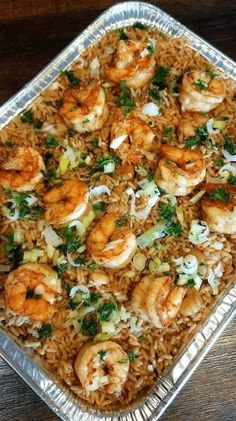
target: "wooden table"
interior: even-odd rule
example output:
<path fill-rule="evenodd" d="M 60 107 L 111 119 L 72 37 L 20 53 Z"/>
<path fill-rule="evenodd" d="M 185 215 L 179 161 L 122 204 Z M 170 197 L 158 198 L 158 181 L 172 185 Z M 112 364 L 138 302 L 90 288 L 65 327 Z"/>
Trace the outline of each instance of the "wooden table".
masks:
<path fill-rule="evenodd" d="M 81 31 L 109 6 L 119 2 L 108 0 L 76 0 L 1 0 L 0 9 L 0 105 L 27 82 Z M 198 369 L 179 396 L 162 417 L 162 421 L 191 421 L 195 419 L 199 421 L 236 421 L 236 321 L 234 320 Z M 161 0 L 153 2 L 179 20 L 232 58 L 236 60 L 236 2 L 231 0 Z M 58 419 L 23 381 L 0 359 L 0 421 L 52 421 Z"/>

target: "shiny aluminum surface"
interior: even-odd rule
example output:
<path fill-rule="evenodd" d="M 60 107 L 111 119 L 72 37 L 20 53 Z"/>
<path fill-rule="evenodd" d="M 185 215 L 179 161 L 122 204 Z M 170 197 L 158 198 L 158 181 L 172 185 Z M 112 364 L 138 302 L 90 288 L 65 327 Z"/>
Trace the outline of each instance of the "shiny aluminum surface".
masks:
<path fill-rule="evenodd" d="M 106 414 L 102 414 L 95 410 L 87 409 L 65 388 L 58 383 L 52 376 L 48 374 L 28 355 L 15 344 L 13 338 L 0 328 L 0 354 L 8 363 L 52 409 L 64 421 L 93 421 L 100 420 L 127 421 L 158 420 L 168 406 L 178 393 L 224 329 L 236 313 L 236 285 L 232 285 L 222 296 L 203 326 L 184 349 L 166 375 L 159 379 L 157 384 L 142 402 L 131 408 L 119 412 L 110 412 Z M 4 127 L 9 121 L 29 105 L 40 93 L 44 89 L 49 86 L 61 70 L 67 68 L 76 59 L 82 51 L 103 36 L 107 31 L 117 28 L 130 25 L 137 21 L 159 28 L 175 37 L 184 36 L 192 47 L 203 55 L 229 76 L 236 80 L 236 67 L 234 62 L 192 32 L 155 6 L 140 2 L 129 2 L 115 5 L 105 12 L 67 47 L 45 68 L 30 82 L 20 91 L 0 108 L 0 128 Z"/>

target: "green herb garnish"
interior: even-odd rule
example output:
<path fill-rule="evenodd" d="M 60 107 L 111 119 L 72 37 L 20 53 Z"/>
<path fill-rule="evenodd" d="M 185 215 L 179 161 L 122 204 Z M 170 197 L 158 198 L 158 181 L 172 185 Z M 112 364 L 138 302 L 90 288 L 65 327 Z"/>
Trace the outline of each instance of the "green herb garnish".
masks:
<path fill-rule="evenodd" d="M 39 119 L 35 118 L 33 112 L 30 110 L 26 110 L 20 118 L 23 123 L 28 123 L 28 124 L 33 126 L 34 129 L 41 129 L 42 125 L 42 123 Z"/>
<path fill-rule="evenodd" d="M 91 315 L 86 317 L 82 319 L 81 326 L 81 332 L 83 336 L 92 337 L 96 336 L 99 332 L 100 331 L 100 327 L 99 322 L 96 315 L 95 314 L 91 314 Z"/>
<path fill-rule="evenodd" d="M 215 78 L 219 77 L 219 73 L 214 72 L 212 69 L 208 68 L 206 71 L 206 73 L 208 73 L 212 79 L 217 79 Z"/>
<path fill-rule="evenodd" d="M 53 148 L 57 147 L 59 144 L 57 140 L 52 135 L 48 134 L 45 140 L 45 143 L 48 147 Z"/>
<path fill-rule="evenodd" d="M 99 267 L 98 264 L 93 261 L 94 262 L 92 262 L 87 265 L 87 269 L 90 270 L 94 270 L 98 268 Z"/>
<path fill-rule="evenodd" d="M 212 200 L 218 200 L 223 202 L 226 203 L 230 200 L 229 199 L 230 196 L 226 189 L 223 187 L 221 188 L 220 188 L 213 190 L 209 193 L 209 199 Z"/>
<path fill-rule="evenodd" d="M 99 202 L 96 203 L 92 205 L 94 206 L 92 206 L 94 211 L 104 212 L 106 209 L 107 203 L 103 201 Z"/>
<path fill-rule="evenodd" d="M 230 155 L 234 155 L 235 153 L 235 145 L 230 137 L 226 135 L 224 139 L 225 143 L 224 141 L 224 148 Z"/>
<path fill-rule="evenodd" d="M 114 222 L 116 227 L 120 227 L 124 226 L 126 222 L 129 218 L 129 216 L 127 215 L 123 215 L 122 217 Z"/>
<path fill-rule="evenodd" d="M 148 43 L 147 49 L 149 52 L 149 53 L 153 55 L 154 53 L 155 55 L 155 48 L 153 44 L 154 43 L 150 43 L 149 45 Z"/>
<path fill-rule="evenodd" d="M 76 133 L 76 129 L 75 131 L 72 127 L 69 127 L 67 130 L 68 135 L 69 137 L 73 137 Z"/>
<path fill-rule="evenodd" d="M 75 251 L 81 246 L 81 242 L 80 238 L 77 233 L 75 225 L 71 227 L 67 227 L 62 230 L 62 235 L 65 241 L 66 248 L 68 253 L 71 253 Z"/>
<path fill-rule="evenodd" d="M 236 176 L 233 176 L 232 174 L 228 177 L 227 181 L 230 185 L 235 186 L 236 186 Z"/>
<path fill-rule="evenodd" d="M 176 211 L 175 207 L 169 204 L 163 203 L 165 202 L 160 202 L 158 213 L 161 220 L 168 220 L 172 218 L 176 215 Z"/>
<path fill-rule="evenodd" d="M 190 288 L 194 287 L 195 285 L 195 280 L 193 279 L 189 279 L 186 283 L 185 285 Z"/>
<path fill-rule="evenodd" d="M 127 34 L 125 29 L 123 28 L 119 28 L 117 31 L 119 34 L 120 39 L 123 40 L 128 40 L 129 38 Z"/>
<path fill-rule="evenodd" d="M 199 136 L 189 136 L 185 141 L 185 147 L 190 149 L 195 146 L 199 146 L 203 144 L 202 143 Z"/>
<path fill-rule="evenodd" d="M 148 26 L 144 24 L 142 24 L 142 23 L 138 21 L 133 24 L 133 28 L 136 28 L 142 30 L 147 30 L 148 28 Z"/>
<path fill-rule="evenodd" d="M 78 87 L 81 81 L 74 73 L 74 71 L 70 70 L 63 70 L 59 73 L 63 76 L 67 77 L 67 78 L 69 82 L 69 87 L 73 88 Z"/>
<path fill-rule="evenodd" d="M 91 143 L 96 149 L 99 145 L 99 139 L 97 138 L 95 138 L 91 140 Z"/>
<path fill-rule="evenodd" d="M 18 267 L 22 261 L 23 259 L 23 253 L 22 245 L 15 243 L 14 238 L 14 231 L 11 231 L 5 238 L 3 246 L 4 246 L 4 252 L 7 257 L 11 260 L 12 264 L 12 269 L 14 269 Z"/>
<path fill-rule="evenodd" d="M 205 90 L 208 88 L 208 83 L 206 81 L 199 79 L 198 79 L 196 83 L 195 81 L 195 85 L 200 91 Z"/>
<path fill-rule="evenodd" d="M 148 95 L 155 100 L 160 103 L 163 103 L 164 101 L 162 97 L 158 88 L 157 87 L 153 87 L 153 88 L 148 90 Z"/>
<path fill-rule="evenodd" d="M 38 334 L 40 339 L 44 339 L 48 338 L 52 336 L 52 328 L 51 324 L 44 324 L 41 328 L 40 330 L 39 328 Z"/>
<path fill-rule="evenodd" d="M 18 219 L 21 220 L 36 220 L 38 216 L 42 209 L 42 206 L 38 205 L 33 206 L 29 206 L 28 202 L 28 198 L 29 200 L 31 195 L 25 192 L 21 192 L 17 193 L 10 190 L 6 190 L 6 193 L 10 196 L 11 200 L 6 203 L 6 205 L 9 209 L 13 210 L 17 209 L 19 213 L 18 214 Z"/>
<path fill-rule="evenodd" d="M 171 235 L 177 237 L 181 236 L 182 232 L 182 230 L 180 222 L 167 221 L 165 228 L 165 232 L 169 235 Z"/>
<path fill-rule="evenodd" d="M 63 274 L 67 269 L 68 268 L 68 264 L 67 262 L 63 262 L 59 264 L 55 267 L 55 269 L 57 273 L 59 278 L 61 278 Z"/>
<path fill-rule="evenodd" d="M 214 162 L 217 167 L 222 167 L 224 164 L 224 160 L 221 158 L 219 158 L 214 161 Z"/>
<path fill-rule="evenodd" d="M 160 90 L 161 90 L 165 89 L 168 76 L 170 72 L 170 67 L 166 66 L 160 66 L 156 68 L 156 74 L 154 78 L 152 80 L 153 85 L 157 86 Z"/>
<path fill-rule="evenodd" d="M 124 80 L 120 82 L 121 95 L 116 98 L 115 103 L 119 106 L 123 107 L 124 114 L 126 114 L 130 113 L 133 109 L 135 105 L 134 101 L 130 94 L 130 92 Z"/>
<path fill-rule="evenodd" d="M 135 361 L 137 357 L 137 355 L 133 352 L 129 352 L 128 355 L 129 360 L 131 361 Z"/>
<path fill-rule="evenodd" d="M 113 301 L 102 304 L 98 309 L 98 313 L 101 320 L 102 321 L 110 321 L 112 314 L 117 308 L 117 304 Z"/>

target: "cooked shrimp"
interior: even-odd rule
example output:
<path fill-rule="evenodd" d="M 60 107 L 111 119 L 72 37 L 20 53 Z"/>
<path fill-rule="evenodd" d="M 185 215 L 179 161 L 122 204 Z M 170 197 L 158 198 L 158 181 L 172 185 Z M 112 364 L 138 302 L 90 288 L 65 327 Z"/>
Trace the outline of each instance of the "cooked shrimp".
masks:
<path fill-rule="evenodd" d="M 154 278 L 153 276 L 147 276 L 139 283 L 138 283 L 134 289 L 132 297 L 132 306 L 135 311 L 143 320 L 150 321 L 156 328 L 163 328 L 169 326 L 173 321 L 178 313 L 186 292 L 186 288 L 179 286 L 170 287 L 172 280 L 171 278 L 167 276 L 158 278 Z"/>
<path fill-rule="evenodd" d="M 126 138 L 118 148 L 112 148 L 117 149 L 117 154 L 122 161 L 132 164 L 138 164 L 142 158 L 143 155 L 152 148 L 152 143 L 155 136 L 148 124 L 142 116 L 134 113 L 125 118 L 123 117 L 118 120 L 113 122 L 111 129 L 111 140 L 126 136 Z"/>
<path fill-rule="evenodd" d="M 126 82 L 127 86 L 130 88 L 141 88 L 151 80 L 154 75 L 155 71 L 155 60 L 153 55 L 147 53 L 147 55 L 143 56 L 143 51 L 144 53 L 146 47 L 145 44 L 139 41 L 127 40 L 119 40 L 118 45 L 114 62 L 114 67 L 108 68 L 105 73 L 108 79 L 115 83 L 119 83 L 121 80 Z"/>
<path fill-rule="evenodd" d="M 104 386 L 109 394 L 120 395 L 123 386 L 127 379 L 129 368 L 129 361 L 128 356 L 120 345 L 112 341 L 104 341 L 106 342 L 93 343 L 89 342 L 84 345 L 77 356 L 75 363 L 75 371 L 82 385 L 86 392 L 91 392 L 99 389 Z"/>
<path fill-rule="evenodd" d="M 7 159 L 3 160 L 0 159 L 0 184 L 3 188 L 7 189 L 11 189 L 15 191 L 22 192 L 33 190 L 37 183 L 39 183 L 43 177 L 42 171 L 46 169 L 42 158 L 40 154 L 34 149 L 30 147 L 19 147 L 15 149 L 12 149 Z"/>
<path fill-rule="evenodd" d="M 98 289 L 98 290 L 103 288 L 104 285 L 108 285 L 110 280 L 108 275 L 104 270 L 100 269 L 95 269 L 97 270 L 94 270 L 89 274 L 90 284 Z"/>
<path fill-rule="evenodd" d="M 204 214 L 204 219 L 207 223 L 210 230 L 216 232 L 224 234 L 236 234 L 236 215 L 235 211 L 236 207 L 236 188 L 232 186 L 223 184 L 207 184 L 206 187 L 208 192 L 212 192 L 217 190 L 221 190 L 225 191 L 228 199 L 226 195 L 225 201 L 219 200 L 213 200 L 209 198 L 203 199 L 201 203 Z"/>
<path fill-rule="evenodd" d="M 5 297 L 6 307 L 15 314 L 27 316 L 34 320 L 42 321 L 46 321 L 52 318 L 54 311 L 53 303 L 57 294 L 61 292 L 61 284 L 56 272 L 47 265 L 45 264 L 32 263 L 30 264 L 24 264 L 9 274 L 5 284 Z"/>
<path fill-rule="evenodd" d="M 99 221 L 89 234 L 87 242 L 88 251 L 90 255 L 96 263 L 102 266 L 110 268 L 110 269 L 121 268 L 128 264 L 133 256 L 137 247 L 135 235 L 131 229 L 127 227 L 120 227 L 116 226 L 116 222 L 121 217 L 117 214 L 105 214 Z"/>
<path fill-rule="evenodd" d="M 181 92 L 179 98 L 181 104 L 181 108 L 183 112 L 187 111 L 194 112 L 208 112 L 216 108 L 219 104 L 223 102 L 225 97 L 225 90 L 224 85 L 222 80 L 216 79 L 212 79 L 208 73 L 204 71 L 192 71 L 185 74 L 183 78 L 181 88 Z"/>
<path fill-rule="evenodd" d="M 173 146 L 163 145 L 161 148 L 161 153 L 163 157 L 160 161 L 155 177 L 157 185 L 164 189 L 167 193 L 179 196 L 184 196 L 190 194 L 194 187 L 204 180 L 206 173 L 206 166 L 205 161 L 200 151 L 194 150 L 188 150 Z"/>
<path fill-rule="evenodd" d="M 88 205 L 88 197 L 89 197 L 87 185 L 83 181 L 74 179 L 64 181 L 60 186 L 54 187 L 47 192 L 44 196 L 44 201 L 46 210 L 45 213 L 45 219 L 47 223 L 57 225 L 64 224 L 80 217 L 85 213 Z"/>
<path fill-rule="evenodd" d="M 196 315 L 200 310 L 202 306 L 202 301 L 200 292 L 198 291 L 193 287 L 194 288 L 188 288 L 187 291 L 180 308 L 180 314 L 184 316 L 185 317 L 192 317 Z"/>
<path fill-rule="evenodd" d="M 98 84 L 92 84 L 85 87 L 79 87 L 76 89 L 67 89 L 64 94 L 63 103 L 60 109 L 60 113 L 67 123 L 72 123 L 74 127 L 78 132 L 83 133 L 99 130 L 105 122 L 108 116 L 108 108 L 106 102 L 105 94 L 103 88 Z"/>

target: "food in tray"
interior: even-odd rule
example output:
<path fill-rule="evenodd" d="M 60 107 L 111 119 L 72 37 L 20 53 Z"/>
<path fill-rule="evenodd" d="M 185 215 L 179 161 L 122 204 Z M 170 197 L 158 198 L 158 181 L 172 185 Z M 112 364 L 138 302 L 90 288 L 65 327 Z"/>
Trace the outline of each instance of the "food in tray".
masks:
<path fill-rule="evenodd" d="M 91 406 L 102 410 L 119 409 L 138 401 L 171 365 L 175 357 L 206 318 L 219 296 L 234 279 L 236 228 L 236 187 L 235 104 L 235 85 L 202 56 L 189 47 L 184 39 L 174 38 L 140 23 L 109 32 L 96 44 L 85 50 L 69 69 L 61 71 L 59 77 L 20 115 L 14 118 L 0 133 L 1 243 L 1 282 L 0 309 L 1 325 L 15 336 L 18 342 L 40 358 L 44 366 L 80 398 Z"/>

